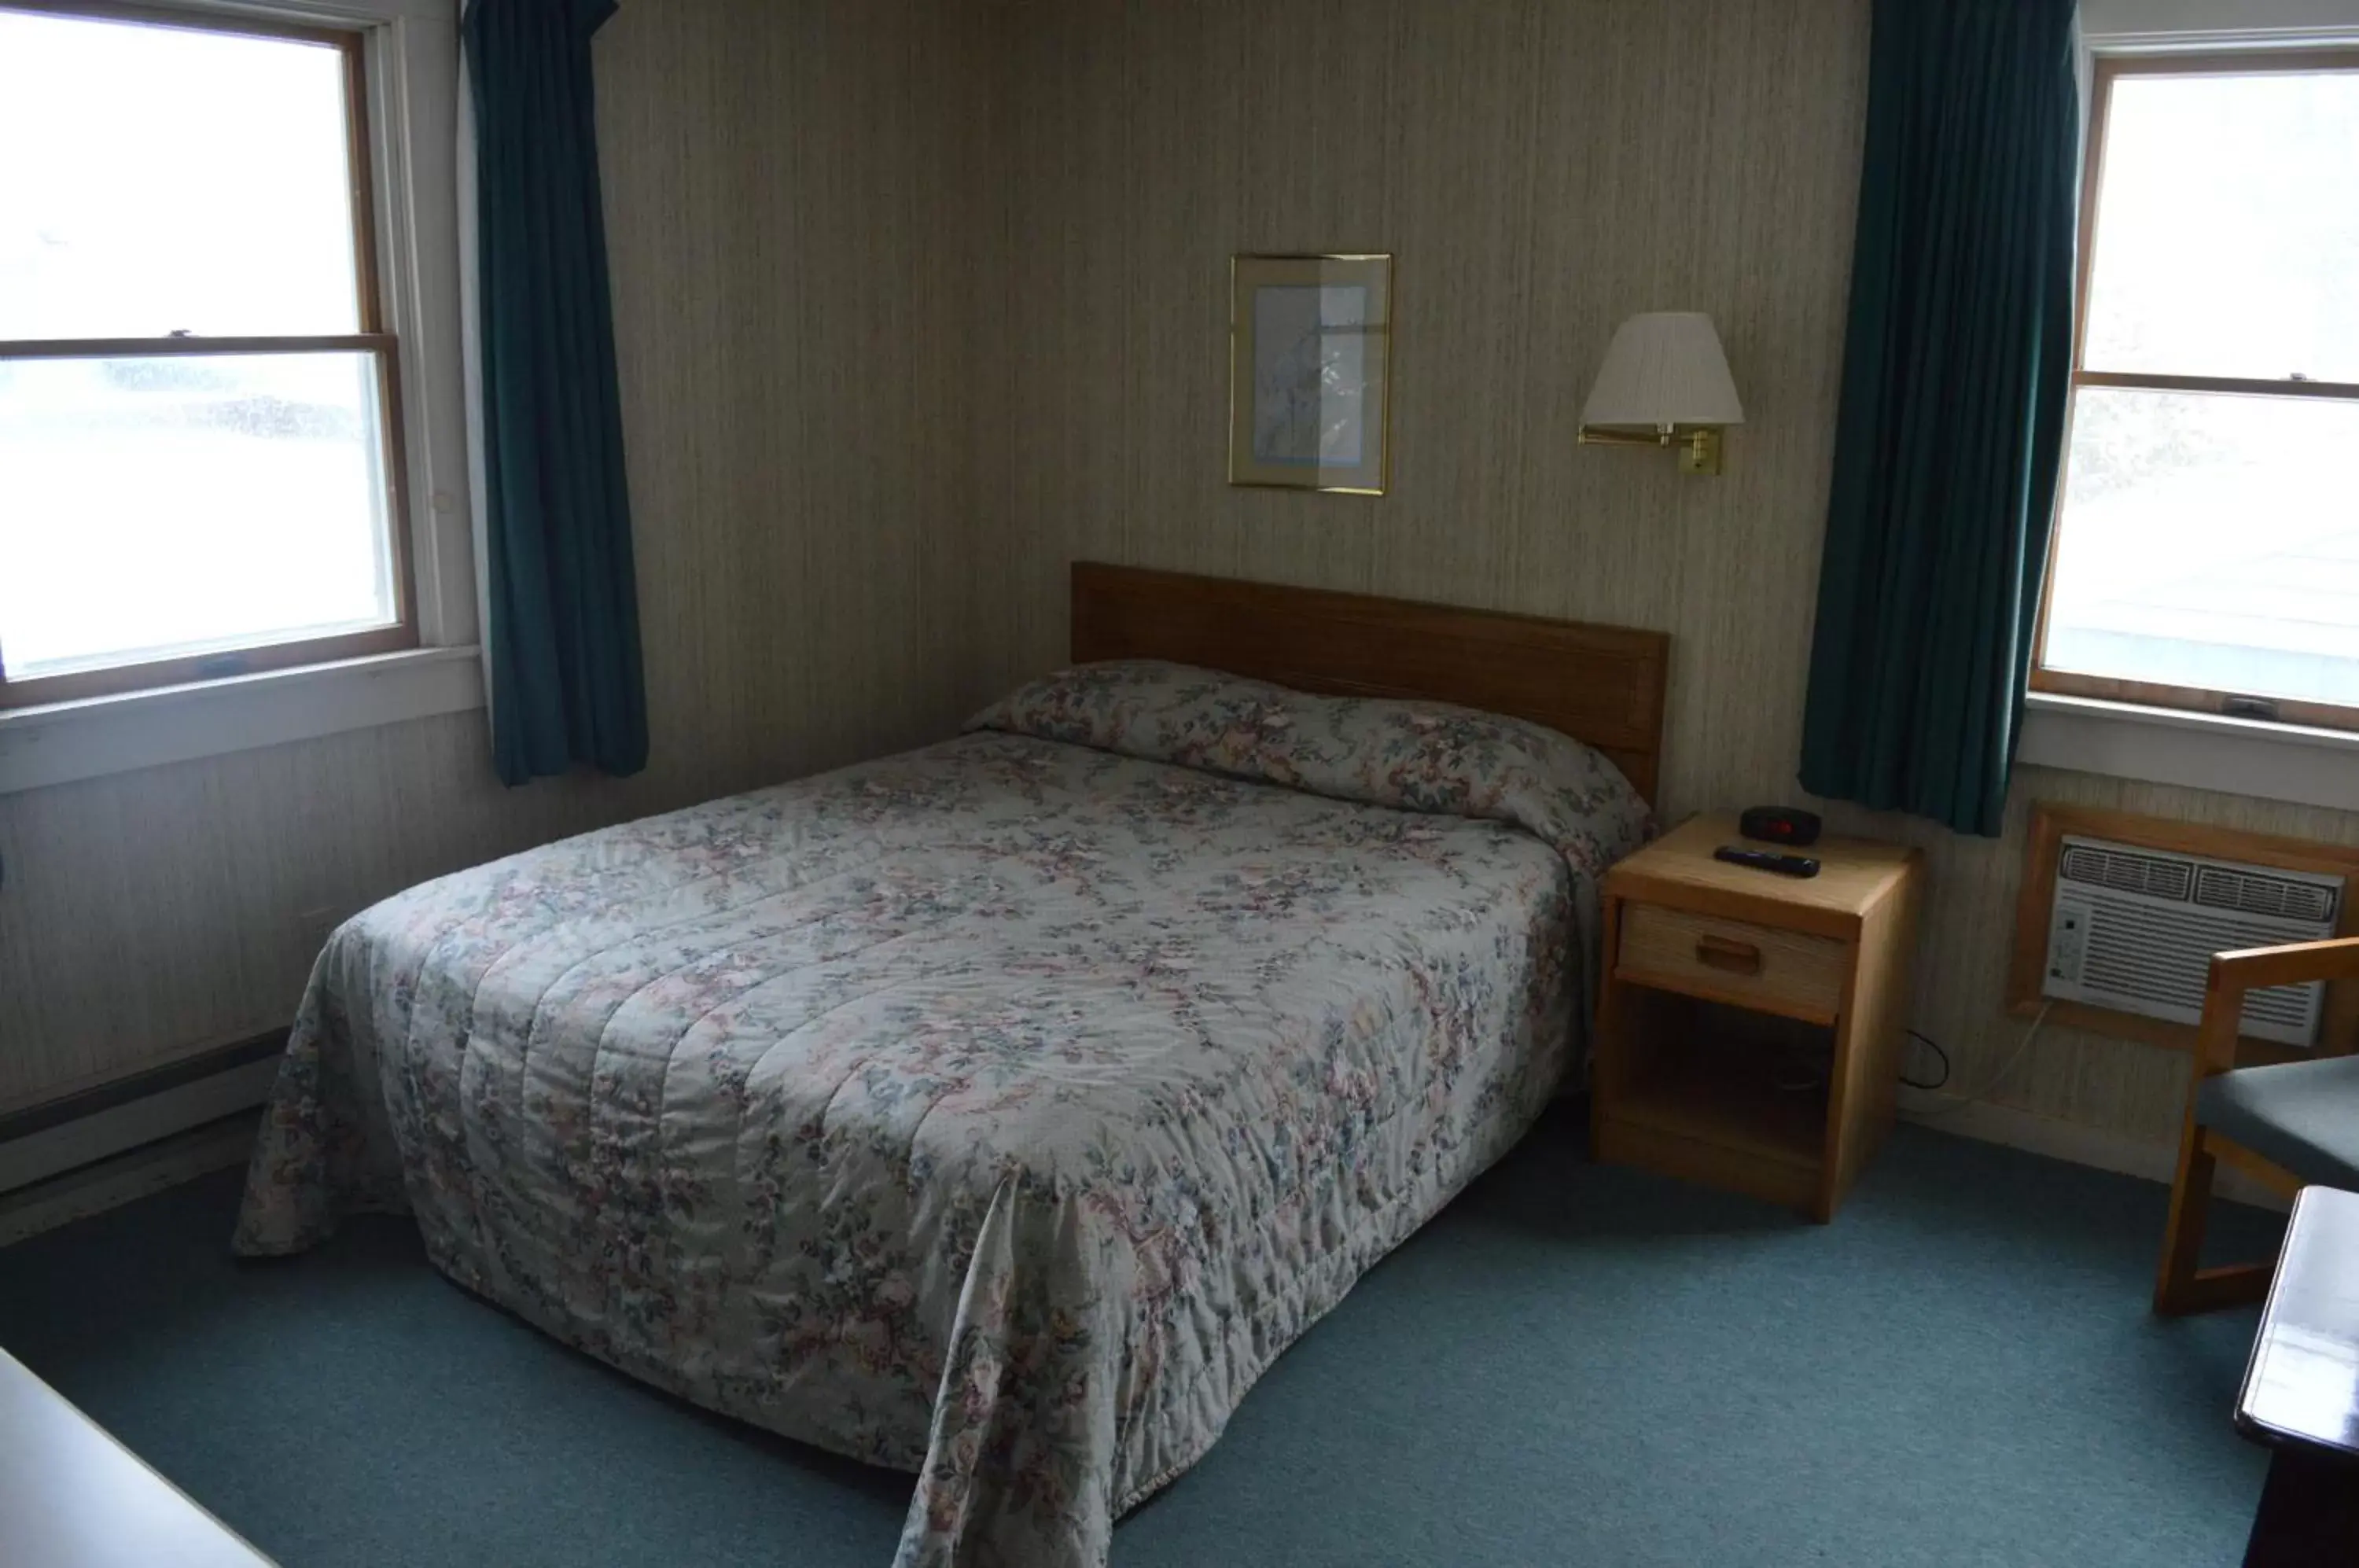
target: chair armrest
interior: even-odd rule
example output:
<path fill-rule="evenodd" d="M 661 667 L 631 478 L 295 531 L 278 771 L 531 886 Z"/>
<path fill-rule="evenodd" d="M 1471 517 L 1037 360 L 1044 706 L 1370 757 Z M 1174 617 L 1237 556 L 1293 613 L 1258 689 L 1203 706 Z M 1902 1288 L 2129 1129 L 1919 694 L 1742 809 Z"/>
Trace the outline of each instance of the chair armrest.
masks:
<path fill-rule="evenodd" d="M 2222 953 L 2211 959 L 2199 1034 L 2196 1063 L 2199 1075 L 2223 1072 L 2234 1067 L 2244 997 L 2250 989 L 2359 977 L 2359 937 Z"/>
<path fill-rule="evenodd" d="M 2232 982 L 2238 991 L 2276 985 L 2359 977 L 2359 936 L 2223 953 L 2212 957 L 2210 969 L 2210 988 L 2219 988 L 2224 979 Z"/>

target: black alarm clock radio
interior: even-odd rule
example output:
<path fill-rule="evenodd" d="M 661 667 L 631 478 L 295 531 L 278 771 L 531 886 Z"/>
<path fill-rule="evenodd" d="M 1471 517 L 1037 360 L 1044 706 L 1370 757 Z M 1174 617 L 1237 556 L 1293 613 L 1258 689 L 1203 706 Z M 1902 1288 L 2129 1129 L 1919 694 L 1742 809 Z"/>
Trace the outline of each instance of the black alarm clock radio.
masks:
<path fill-rule="evenodd" d="M 1821 828 L 1821 818 L 1812 812 L 1793 808 L 1757 806 L 1743 811 L 1740 819 L 1740 833 L 1748 839 L 1798 847 L 1807 846 L 1818 841 Z"/>

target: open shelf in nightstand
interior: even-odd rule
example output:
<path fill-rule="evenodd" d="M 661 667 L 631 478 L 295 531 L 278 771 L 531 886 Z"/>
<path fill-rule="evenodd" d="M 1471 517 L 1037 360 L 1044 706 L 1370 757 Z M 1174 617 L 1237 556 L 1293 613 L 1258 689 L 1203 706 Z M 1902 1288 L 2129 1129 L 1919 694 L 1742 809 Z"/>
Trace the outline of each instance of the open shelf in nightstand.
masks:
<path fill-rule="evenodd" d="M 1833 1029 L 1640 985 L 1630 985 L 1625 994 L 1631 1048 L 1616 1104 L 1616 1116 L 1667 1136 L 1711 1145 L 1791 1166 L 1815 1181 L 1824 1153 L 1828 1104 L 1827 1067 L 1833 1048 Z"/>

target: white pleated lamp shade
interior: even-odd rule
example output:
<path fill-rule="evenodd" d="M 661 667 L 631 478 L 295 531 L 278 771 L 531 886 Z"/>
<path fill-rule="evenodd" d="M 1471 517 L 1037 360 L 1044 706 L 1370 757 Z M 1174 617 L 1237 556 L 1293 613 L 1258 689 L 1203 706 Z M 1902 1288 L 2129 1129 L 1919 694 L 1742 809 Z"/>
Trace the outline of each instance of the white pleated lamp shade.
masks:
<path fill-rule="evenodd" d="M 1717 332 L 1708 316 L 1700 312 L 1657 312 L 1636 315 L 1623 323 L 1613 339 L 1584 409 L 1582 423 L 1588 427 L 1660 429 L 1678 426 L 1730 426 L 1743 423 L 1743 408 Z"/>

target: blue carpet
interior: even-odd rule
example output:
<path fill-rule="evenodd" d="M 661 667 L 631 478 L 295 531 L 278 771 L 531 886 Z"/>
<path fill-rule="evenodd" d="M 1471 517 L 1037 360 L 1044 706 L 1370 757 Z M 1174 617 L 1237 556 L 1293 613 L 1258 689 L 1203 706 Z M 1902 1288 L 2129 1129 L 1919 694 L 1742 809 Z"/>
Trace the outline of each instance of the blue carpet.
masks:
<path fill-rule="evenodd" d="M 2166 1195 L 2159 1187 L 1904 1127 L 1832 1227 L 1810 1227 L 1762 1204 L 1582 1161 L 1577 1122 L 1561 1112 L 1358 1289 L 1266 1376 L 1205 1461 L 1118 1528 L 1114 1568 L 1200 1564 L 1583 1564 L 2139 1565 L 2235 1562 L 2264 1466 L 2228 1425 L 2255 1313 L 2159 1323 L 2145 1306 Z M 0 1251 L 0 1342 L 288 1568 L 372 1564 L 881 1566 L 890 1561 L 909 1483 L 700 1413 L 567 1351 L 435 1276 L 406 1222 L 360 1222 L 322 1250 L 282 1264 L 239 1265 L 225 1254 L 238 1184 L 223 1175 Z M 2252 1253 L 2272 1239 L 2271 1216 L 2224 1207 L 2215 1228 Z"/>

